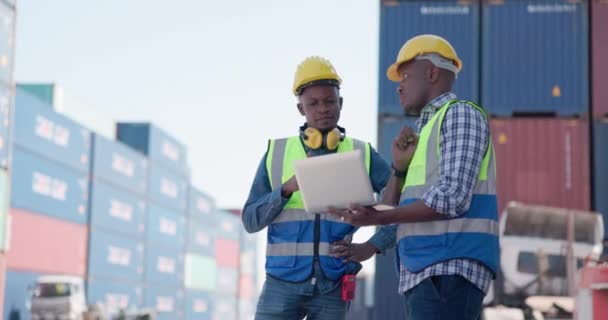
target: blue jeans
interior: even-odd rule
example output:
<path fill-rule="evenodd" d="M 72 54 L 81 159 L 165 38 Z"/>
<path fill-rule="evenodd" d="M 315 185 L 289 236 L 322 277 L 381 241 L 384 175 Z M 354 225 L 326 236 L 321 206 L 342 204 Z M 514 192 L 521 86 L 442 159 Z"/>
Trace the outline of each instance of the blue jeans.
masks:
<path fill-rule="evenodd" d="M 438 320 L 442 319 L 459 320 L 474 320 L 479 319 L 482 308 L 482 304 L 485 293 L 478 288 L 469 281 L 460 276 L 454 275 L 448 275 L 444 276 L 434 276 L 426 279 L 410 290 L 405 293 L 406 320 Z"/>
<path fill-rule="evenodd" d="M 289 287 L 290 284 L 273 278 L 267 277 L 257 305 L 255 320 L 301 320 L 306 316 L 308 320 L 344 320 L 347 309 L 347 304 L 341 298 L 341 292 L 340 287 L 333 291 L 326 294 L 322 294 L 317 291 L 312 295 L 304 295 L 296 293 L 293 289 Z"/>

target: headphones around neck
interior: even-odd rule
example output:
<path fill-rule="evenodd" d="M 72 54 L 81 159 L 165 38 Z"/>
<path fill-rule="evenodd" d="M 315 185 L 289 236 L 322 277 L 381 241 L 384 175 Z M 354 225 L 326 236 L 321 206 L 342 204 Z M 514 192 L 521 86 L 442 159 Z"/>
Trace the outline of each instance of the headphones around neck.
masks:
<path fill-rule="evenodd" d="M 309 148 L 313 150 L 317 150 L 323 148 L 332 151 L 337 149 L 341 141 L 343 141 L 345 137 L 345 129 L 339 126 L 326 132 L 322 132 L 321 130 L 315 128 L 309 127 L 306 124 L 300 127 L 300 136 L 304 144 Z"/>

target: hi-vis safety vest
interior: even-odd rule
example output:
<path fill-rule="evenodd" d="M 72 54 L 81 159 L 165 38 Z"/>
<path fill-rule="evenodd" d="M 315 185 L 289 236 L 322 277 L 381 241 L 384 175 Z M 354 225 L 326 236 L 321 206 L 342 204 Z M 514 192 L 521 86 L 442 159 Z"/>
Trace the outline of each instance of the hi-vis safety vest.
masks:
<path fill-rule="evenodd" d="M 341 260 L 329 256 L 329 250 L 331 243 L 340 240 L 347 239 L 355 232 L 357 228 L 325 213 L 307 213 L 304 208 L 300 192 L 296 191 L 291 196 L 281 212 L 268 227 L 266 255 L 266 271 L 269 275 L 282 280 L 294 282 L 304 281 L 310 278 L 313 272 L 313 263 L 317 258 L 325 276 L 332 280 L 337 280 L 346 272 L 353 269 L 353 266 L 347 266 Z M 273 190 L 280 189 L 283 183 L 290 179 L 294 174 L 293 164 L 295 160 L 303 159 L 307 156 L 299 135 L 285 139 L 271 140 L 269 144 L 266 161 L 266 166 L 271 185 Z M 364 142 L 347 137 L 339 145 L 337 152 L 348 152 L 357 149 L 362 151 L 365 156 L 365 162 L 368 174 L 370 169 L 370 145 Z"/>
<path fill-rule="evenodd" d="M 459 217 L 427 222 L 399 224 L 397 233 L 399 262 L 410 271 L 418 272 L 434 264 L 447 260 L 461 258 L 477 260 L 485 265 L 496 274 L 498 269 L 499 260 L 498 221 L 495 174 L 495 161 L 492 141 L 490 136 L 487 148 L 474 189 L 469 210 Z M 418 145 L 408 169 L 406 180 L 400 199 L 400 205 L 411 203 L 421 198 L 426 191 L 440 179 L 440 153 L 441 125 L 450 106 L 458 100 L 452 100 L 442 106 L 422 129 L 420 133 Z M 470 105 L 486 115 L 485 110 L 470 102 L 465 102 Z"/>

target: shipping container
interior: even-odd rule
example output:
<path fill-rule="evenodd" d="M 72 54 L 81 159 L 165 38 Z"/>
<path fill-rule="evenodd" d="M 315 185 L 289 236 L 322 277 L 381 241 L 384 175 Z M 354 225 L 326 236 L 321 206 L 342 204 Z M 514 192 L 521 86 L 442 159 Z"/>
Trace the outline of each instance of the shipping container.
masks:
<path fill-rule="evenodd" d="M 19 89 L 24 91 L 36 98 L 45 104 L 53 108 L 57 103 L 60 98 L 61 94 L 59 89 L 57 85 L 53 83 L 17 83 L 16 87 Z"/>
<path fill-rule="evenodd" d="M 16 209 L 10 209 L 10 248 L 6 255 L 8 268 L 27 271 L 55 273 L 81 276 L 85 274 L 86 268 L 86 261 L 88 233 L 87 228 L 83 225 L 67 222 L 46 216 Z"/>
<path fill-rule="evenodd" d="M 227 240 L 220 238 L 215 238 L 215 244 L 216 260 L 219 267 L 225 267 L 238 268 L 239 264 L 239 243 L 235 241 L 231 240 Z"/>
<path fill-rule="evenodd" d="M 217 272 L 217 287 L 216 292 L 224 294 L 233 294 L 235 297 L 237 294 L 239 289 L 239 285 L 238 268 L 218 267 Z"/>
<path fill-rule="evenodd" d="M 144 246 L 143 242 L 112 233 L 93 228 L 91 232 L 89 254 L 89 259 L 88 278 L 98 281 L 111 280 L 115 282 L 136 284 L 143 282 L 144 262 Z"/>
<path fill-rule="evenodd" d="M 257 300 L 244 299 L 240 299 L 238 300 L 239 308 L 238 306 L 239 312 L 239 320 L 254 320 L 256 309 L 257 304 Z"/>
<path fill-rule="evenodd" d="M 400 105 L 396 89 L 398 84 L 389 80 L 386 75 L 387 68 L 395 62 L 399 51 L 403 44 L 412 37 L 423 34 L 434 34 L 445 38 L 450 42 L 463 62 L 463 69 L 459 74 L 453 90 L 459 98 L 479 101 L 479 57 L 480 9 L 479 4 L 474 1 L 408 1 L 392 2 L 381 6 L 380 20 L 379 87 L 379 114 L 404 115 L 404 111 Z"/>
<path fill-rule="evenodd" d="M 590 181 L 589 124 L 587 120 L 564 119 L 530 118 L 514 118 L 510 119 L 494 119 L 490 122 L 495 147 L 497 174 L 497 193 L 500 213 L 509 201 L 517 201 L 525 203 L 557 207 L 586 210 L 590 210 Z"/>
<path fill-rule="evenodd" d="M 239 299 L 251 299 L 255 296 L 257 295 L 255 283 L 255 276 L 241 275 L 239 279 L 239 290 L 238 288 Z"/>
<path fill-rule="evenodd" d="M 6 240 L 6 234 L 8 230 L 8 216 L 9 208 L 8 193 L 10 188 L 9 183 L 7 170 L 0 169 L 0 252 L 5 252 L 8 248 L 8 244 Z"/>
<path fill-rule="evenodd" d="M 378 142 L 377 144 L 379 153 L 386 162 L 391 163 L 392 156 L 391 154 L 392 142 L 404 127 L 410 127 L 415 130 L 417 130 L 416 123 L 417 117 L 396 117 L 392 116 L 390 117 L 386 117 L 380 118 L 378 125 Z"/>
<path fill-rule="evenodd" d="M 15 19 L 16 16 L 14 8 L 9 6 L 2 2 L 0 2 L 0 80 L 3 84 L 11 86 L 14 78 L 13 73 L 14 64 L 15 40 L 15 28 L 16 24 Z"/>
<path fill-rule="evenodd" d="M 148 174 L 148 196 L 151 201 L 159 205 L 184 213 L 187 205 L 188 180 L 179 176 L 164 168 L 150 163 Z"/>
<path fill-rule="evenodd" d="M 608 240 L 608 154 L 608 120 L 596 120 L 593 124 L 593 176 L 593 210 L 600 212 L 603 216 L 604 226 L 604 238 Z"/>
<path fill-rule="evenodd" d="M 372 319 L 406 319 L 405 314 L 405 305 L 403 295 L 398 293 L 398 287 L 399 281 L 394 249 L 382 255 L 376 255 L 375 264 L 373 306 L 374 304 Z"/>
<path fill-rule="evenodd" d="M 146 191 L 147 177 L 147 161 L 144 156 L 125 145 L 119 142 L 110 140 L 95 133 L 93 140 L 93 156 L 92 173 L 93 177 L 101 179 L 111 183 L 116 186 L 127 189 L 139 195 L 144 195 Z"/>
<path fill-rule="evenodd" d="M 157 315 L 155 319 L 160 320 L 176 320 L 183 319 L 185 307 L 184 302 L 184 291 L 180 289 L 164 287 L 149 286 L 144 289 L 144 307 L 153 309 L 157 311 Z"/>
<path fill-rule="evenodd" d="M 8 269 L 6 273 L 4 295 L 3 319 L 7 320 L 22 319 L 30 319 L 28 307 L 31 294 L 28 289 L 34 286 L 38 277 L 45 275 L 37 273 L 12 270 Z"/>
<path fill-rule="evenodd" d="M 87 304 L 92 305 L 94 304 L 101 305 L 107 316 L 114 316 L 121 310 L 141 307 L 143 299 L 143 293 L 141 285 L 99 280 L 89 280 L 87 282 Z"/>
<path fill-rule="evenodd" d="M 117 139 L 148 156 L 155 165 L 158 164 L 168 168 L 184 177 L 189 175 L 189 171 L 187 161 L 187 150 L 185 145 L 158 127 L 149 123 L 118 123 L 117 128 Z"/>
<path fill-rule="evenodd" d="M 482 104 L 491 115 L 506 116 L 521 114 L 553 114 L 561 116 L 569 116 L 587 114 L 589 105 L 588 42 L 588 1 L 552 0 L 506 0 L 504 1 L 489 1 L 483 5 L 482 70 Z"/>
<path fill-rule="evenodd" d="M 216 295 L 214 299 L 214 303 L 212 320 L 237 320 L 237 310 L 238 306 L 237 299 L 232 295 Z"/>
<path fill-rule="evenodd" d="M 217 287 L 217 266 L 215 261 L 212 257 L 202 256 L 196 254 L 188 253 L 185 258 L 185 287 L 188 289 L 215 291 Z"/>
<path fill-rule="evenodd" d="M 119 233 L 124 235 L 138 238 L 142 238 L 144 234 L 145 222 L 145 200 L 141 197 L 131 193 L 113 187 L 100 181 L 97 181 L 91 185 L 90 219 L 90 223 L 92 227 Z"/>
<path fill-rule="evenodd" d="M 0 168 L 6 168 L 8 165 L 8 150 L 10 146 L 9 134 L 10 126 L 10 111 L 12 108 L 14 90 L 0 83 Z"/>
<path fill-rule="evenodd" d="M 190 186 L 189 188 L 188 211 L 190 218 L 198 219 L 198 220 L 207 222 L 211 220 L 210 216 L 215 210 L 215 202 L 211 196 L 199 190 L 194 187 Z"/>
<path fill-rule="evenodd" d="M 606 32 L 608 29 L 608 2 L 601 0 L 592 0 L 591 14 L 592 25 L 591 30 L 592 61 L 591 68 L 593 88 L 592 89 L 592 104 L 594 117 L 608 117 L 608 90 L 605 89 L 608 87 L 608 61 L 605 60 L 608 55 L 608 36 Z"/>
<path fill-rule="evenodd" d="M 19 147 L 13 147 L 11 206 L 69 221 L 83 224 L 87 224 L 88 184 L 88 179 L 87 175 L 41 157 Z"/>
<path fill-rule="evenodd" d="M 162 248 L 148 244 L 146 248 L 145 261 L 145 275 L 144 279 L 147 284 L 159 285 L 169 288 L 174 288 L 181 287 L 184 282 L 184 253 L 180 250 Z"/>
<path fill-rule="evenodd" d="M 91 143 L 91 132 L 68 118 L 55 112 L 47 105 L 22 90 L 18 89 L 16 93 L 13 138 L 16 144 L 38 154 L 66 165 L 77 170 L 89 173 L 89 159 Z"/>
<path fill-rule="evenodd" d="M 230 240 L 239 241 L 242 228 L 241 218 L 227 211 L 219 210 L 213 215 L 213 219 L 217 225 L 217 236 L 223 239 Z"/>
<path fill-rule="evenodd" d="M 212 313 L 213 309 L 213 293 L 205 291 L 197 290 L 185 290 L 185 301 L 186 305 L 185 318 L 187 320 L 211 320 Z"/>
<path fill-rule="evenodd" d="M 155 247 L 172 248 L 176 250 L 183 250 L 185 246 L 186 234 L 186 220 L 184 216 L 172 211 L 153 205 L 149 205 L 146 229 L 146 235 L 147 243 Z"/>
<path fill-rule="evenodd" d="M 241 250 L 239 260 L 241 274 L 248 275 L 252 275 L 256 274 L 257 268 L 257 251 L 249 249 L 247 250 Z"/>
<path fill-rule="evenodd" d="M 215 256 L 215 232 L 214 227 L 193 220 L 189 220 L 188 226 L 189 230 L 189 237 L 186 251 L 205 256 Z"/>
<path fill-rule="evenodd" d="M 0 253 L 0 315 L 3 315 L 4 297 L 5 286 L 6 278 L 6 261 L 4 253 Z"/>

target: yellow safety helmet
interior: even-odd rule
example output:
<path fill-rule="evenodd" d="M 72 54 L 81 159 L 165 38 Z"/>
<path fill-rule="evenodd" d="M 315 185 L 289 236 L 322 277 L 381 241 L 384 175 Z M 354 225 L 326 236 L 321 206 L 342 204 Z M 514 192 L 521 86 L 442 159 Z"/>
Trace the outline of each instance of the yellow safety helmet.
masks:
<path fill-rule="evenodd" d="M 386 72 L 388 79 L 397 82 L 401 81 L 398 69 L 403 63 L 410 61 L 421 55 L 435 53 L 446 59 L 451 60 L 456 68 L 456 74 L 462 69 L 462 63 L 455 50 L 449 42 L 443 38 L 436 35 L 426 34 L 414 37 L 407 41 L 401 48 L 398 54 L 396 62 L 390 66 Z"/>
<path fill-rule="evenodd" d="M 304 88 L 314 84 L 323 84 L 332 85 L 339 87 L 341 83 L 341 80 L 331 63 L 327 59 L 317 56 L 312 56 L 307 58 L 299 64 L 296 71 L 292 90 L 295 96 L 299 95 Z"/>

